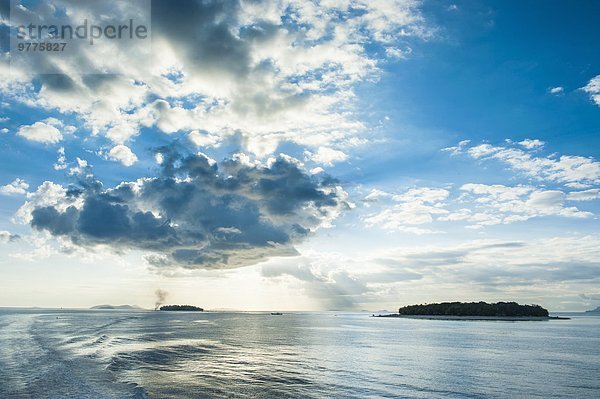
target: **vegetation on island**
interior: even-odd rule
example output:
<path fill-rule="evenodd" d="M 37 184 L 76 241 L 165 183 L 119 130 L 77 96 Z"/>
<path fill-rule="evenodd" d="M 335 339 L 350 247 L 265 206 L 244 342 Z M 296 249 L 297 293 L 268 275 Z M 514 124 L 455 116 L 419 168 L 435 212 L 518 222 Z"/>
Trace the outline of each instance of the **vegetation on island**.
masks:
<path fill-rule="evenodd" d="M 202 308 L 190 305 L 164 305 L 166 306 L 162 306 L 158 309 L 161 311 L 199 311 L 201 312 L 205 310 Z"/>
<path fill-rule="evenodd" d="M 548 317 L 548 311 L 539 305 L 521 305 L 515 302 L 500 302 L 496 303 L 476 302 L 465 303 L 461 302 L 445 302 L 439 303 L 406 306 L 399 308 L 398 314 L 403 315 L 444 316 L 478 316 L 501 317 Z"/>

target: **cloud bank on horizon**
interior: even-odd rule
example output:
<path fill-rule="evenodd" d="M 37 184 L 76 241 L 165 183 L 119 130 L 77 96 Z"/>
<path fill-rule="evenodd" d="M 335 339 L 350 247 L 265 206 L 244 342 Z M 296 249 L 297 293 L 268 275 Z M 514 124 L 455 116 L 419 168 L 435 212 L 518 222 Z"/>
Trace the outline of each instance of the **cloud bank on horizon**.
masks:
<path fill-rule="evenodd" d="M 4 42 L 0 67 L 1 102 L 0 249 L 15 259 L 74 257 L 84 254 L 136 254 L 152 274 L 178 277 L 215 269 L 223 277 L 239 268 L 261 264 L 255 271 L 263 281 L 293 286 L 327 308 L 345 308 L 390 303 L 409 296 L 426 299 L 462 290 L 466 297 L 508 295 L 526 300 L 551 301 L 558 308 L 578 307 L 599 295 L 600 267 L 594 257 L 600 244 L 598 217 L 600 210 L 600 51 L 589 52 L 597 43 L 570 45 L 600 33 L 589 17 L 595 10 L 564 10 L 569 7 L 553 2 L 535 22 L 533 34 L 525 35 L 516 19 L 540 11 L 533 5 L 403 0 L 301 0 L 151 1 L 113 2 L 47 0 L 40 2 L 17 1 L 10 9 L 2 2 L 2 33 L 28 20 L 76 24 L 87 18 L 90 24 L 134 18 L 147 24 L 152 49 L 122 41 L 76 46 L 67 57 L 16 58 Z M 552 25 L 566 14 L 565 24 L 578 24 L 582 30 L 558 37 Z M 482 36 L 494 55 L 477 44 Z M 548 52 L 548 42 L 556 43 L 554 52 Z"/>

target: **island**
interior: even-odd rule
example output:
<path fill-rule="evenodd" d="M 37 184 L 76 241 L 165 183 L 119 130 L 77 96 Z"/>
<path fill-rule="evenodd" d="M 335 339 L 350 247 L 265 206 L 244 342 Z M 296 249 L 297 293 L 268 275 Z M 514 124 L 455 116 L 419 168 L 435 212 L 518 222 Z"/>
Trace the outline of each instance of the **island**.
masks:
<path fill-rule="evenodd" d="M 202 312 L 205 310 L 202 308 L 190 305 L 164 305 L 166 306 L 162 306 L 157 310 L 164 311 L 187 311 Z"/>
<path fill-rule="evenodd" d="M 412 305 L 399 308 L 398 313 L 375 316 L 378 317 L 400 317 L 433 319 L 456 320 L 505 320 L 509 321 L 530 320 L 569 319 L 562 317 L 550 317 L 548 311 L 539 305 L 521 305 L 515 302 L 499 302 L 495 303 L 477 302 L 445 302 L 429 304 Z"/>
<path fill-rule="evenodd" d="M 596 308 L 597 309 L 589 310 L 585 311 L 585 314 L 590 314 L 594 315 L 599 314 L 600 316 L 600 306 Z"/>

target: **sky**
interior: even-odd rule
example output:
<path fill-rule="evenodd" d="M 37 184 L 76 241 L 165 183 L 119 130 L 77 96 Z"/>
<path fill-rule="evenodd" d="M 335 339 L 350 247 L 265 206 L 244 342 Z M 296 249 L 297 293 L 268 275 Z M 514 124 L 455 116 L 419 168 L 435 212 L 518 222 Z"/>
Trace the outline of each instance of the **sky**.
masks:
<path fill-rule="evenodd" d="M 1 1 L 0 126 L 0 306 L 85 307 L 108 303 L 154 307 L 157 289 L 166 292 L 164 303 L 187 303 L 210 309 L 265 310 L 391 310 L 403 305 L 442 301 L 510 301 L 539 304 L 553 311 L 580 311 L 600 306 L 600 52 L 597 2 L 531 1 L 442 1 L 378 0 L 264 1 L 258 0 L 101 2 L 65 0 Z M 107 26 L 131 20 L 147 29 L 147 37 L 67 41 L 67 51 L 47 53 L 18 51 L 18 26 L 33 23 Z"/>

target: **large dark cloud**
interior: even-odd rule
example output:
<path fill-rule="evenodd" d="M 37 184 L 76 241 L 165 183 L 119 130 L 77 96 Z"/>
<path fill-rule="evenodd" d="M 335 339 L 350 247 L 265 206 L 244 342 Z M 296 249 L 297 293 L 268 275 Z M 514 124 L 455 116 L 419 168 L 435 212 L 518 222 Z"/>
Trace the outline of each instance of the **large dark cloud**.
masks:
<path fill-rule="evenodd" d="M 153 251 L 146 259 L 157 268 L 178 265 L 189 268 L 232 268 L 252 264 L 271 256 L 286 256 L 296 254 L 293 245 L 306 237 L 317 228 L 328 222 L 348 206 L 344 199 L 345 195 L 337 181 L 326 176 L 314 177 L 304 172 L 298 162 L 285 156 L 272 159 L 265 164 L 251 163 L 241 155 L 225 160 L 219 165 L 203 154 L 182 155 L 169 146 L 158 150 L 163 159 L 159 176 L 121 184 L 115 188 L 103 189 L 101 183 L 86 171 L 79 182 L 65 190 L 64 198 L 58 203 L 32 206 L 30 224 L 35 229 L 48 231 L 55 236 L 67 237 L 76 245 L 87 247 L 106 245 L 117 250 L 132 248 Z"/>
<path fill-rule="evenodd" d="M 260 21 L 253 23 L 251 27 L 240 29 L 240 0 L 154 0 L 115 7 L 111 2 L 80 2 L 72 0 L 57 0 L 55 6 L 75 10 L 80 14 L 99 15 L 114 19 L 113 24 L 123 23 L 124 18 L 139 15 L 137 22 L 143 22 L 151 27 L 151 38 L 158 48 L 162 45 L 167 45 L 183 64 L 187 74 L 225 78 L 232 81 L 245 81 L 254 68 L 264 69 L 265 65 L 253 66 L 252 46 L 255 41 L 263 41 L 277 34 L 279 27 Z M 45 72 L 35 76 L 37 82 L 44 91 L 83 95 L 96 91 L 101 85 L 127 88 L 131 78 L 121 78 L 131 71 L 113 70 L 114 74 L 103 71 L 94 75 L 94 53 L 86 54 L 86 47 L 79 50 L 77 61 L 86 65 L 79 65 L 82 77 L 76 81 L 72 79 L 71 74 L 60 73 L 64 69 L 59 65 L 54 65 L 44 57 L 35 60 L 39 65 L 33 70 Z M 132 59 L 128 62 L 137 69 L 134 78 L 143 81 L 152 79 L 145 75 L 145 65 L 138 64 L 139 60 Z M 54 8 L 44 5 L 40 7 L 31 7 L 41 20 L 52 17 Z M 62 24 L 69 22 L 75 26 L 81 22 L 76 19 L 70 20 L 63 16 Z M 18 9 L 18 15 L 28 15 L 32 13 Z M 119 47 L 131 45 L 125 41 L 119 41 Z M 254 0 L 253 3 L 267 3 L 267 0 Z M 164 57 L 164 54 L 157 53 L 155 57 Z M 0 12 L 6 7 L 2 5 Z M 76 54 L 73 50 L 69 54 Z"/>
<path fill-rule="evenodd" d="M 225 71 L 238 75 L 244 76 L 248 71 L 250 60 L 249 45 L 233 33 L 233 27 L 239 6 L 238 0 L 209 0 L 205 1 L 189 0 L 170 1 L 162 0 L 152 0 L 152 31 L 154 40 L 165 39 L 178 44 L 173 48 L 182 58 L 186 60 L 186 64 L 209 69 L 214 72 L 221 72 Z"/>

